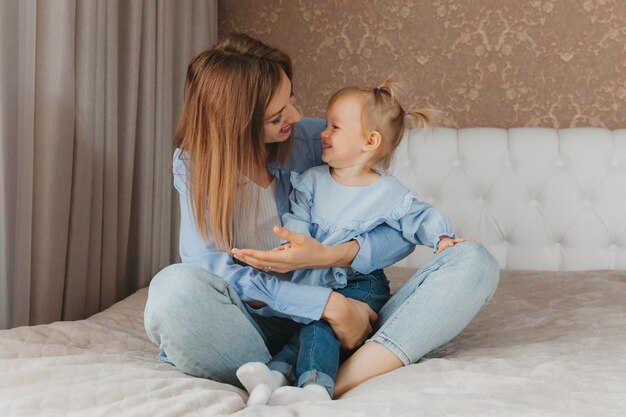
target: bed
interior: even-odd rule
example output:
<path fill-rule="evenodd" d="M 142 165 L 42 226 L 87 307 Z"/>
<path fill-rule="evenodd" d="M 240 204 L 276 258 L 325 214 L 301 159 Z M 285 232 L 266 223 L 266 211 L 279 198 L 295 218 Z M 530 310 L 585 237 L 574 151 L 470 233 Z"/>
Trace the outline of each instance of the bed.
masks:
<path fill-rule="evenodd" d="M 19 328 L 0 331 L 0 416 L 201 416 L 218 415 L 257 416 L 417 416 L 626 416 L 626 130 L 578 128 L 557 130 L 535 128 L 503 129 L 439 129 L 432 131 L 409 131 L 398 152 L 394 172 L 399 179 L 449 216 L 458 234 L 476 237 L 493 253 L 502 268 L 500 285 L 493 300 L 460 335 L 415 364 L 365 382 L 336 401 L 297 404 L 281 407 L 257 406 L 245 408 L 246 393 L 236 387 L 184 375 L 168 364 L 155 360 L 157 349 L 144 334 L 142 318 L 148 289 L 141 290 L 108 309 L 85 320 Z M 398 288 L 431 253 L 424 247 L 387 271 L 393 288 Z"/>

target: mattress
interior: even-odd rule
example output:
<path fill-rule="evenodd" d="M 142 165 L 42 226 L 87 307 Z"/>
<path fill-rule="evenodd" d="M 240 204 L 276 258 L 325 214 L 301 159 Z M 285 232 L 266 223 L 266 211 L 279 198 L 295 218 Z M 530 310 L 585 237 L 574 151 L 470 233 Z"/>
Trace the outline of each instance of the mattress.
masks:
<path fill-rule="evenodd" d="M 199 416 L 226 415 L 249 416 L 418 416 L 626 416 L 626 271 L 563 272 L 503 271 L 500 285 L 493 300 L 461 334 L 417 363 L 368 381 L 344 395 L 340 400 L 315 403 L 300 403 L 282 407 L 258 406 L 245 408 L 246 393 L 235 387 L 183 374 L 174 367 L 156 360 L 157 348 L 151 344 L 144 332 L 142 319 L 147 290 L 143 289 L 108 309 L 85 320 L 11 329 L 0 331 L 0 416 Z M 396 289 L 412 271 L 393 267 L 387 272 Z"/>

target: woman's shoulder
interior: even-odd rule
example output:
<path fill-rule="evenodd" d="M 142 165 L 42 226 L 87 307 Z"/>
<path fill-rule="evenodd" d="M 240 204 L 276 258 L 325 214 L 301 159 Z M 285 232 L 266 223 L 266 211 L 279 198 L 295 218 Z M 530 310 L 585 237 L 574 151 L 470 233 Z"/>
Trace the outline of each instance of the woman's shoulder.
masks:
<path fill-rule="evenodd" d="M 181 148 L 176 147 L 173 153 L 172 162 L 172 170 L 174 175 L 186 176 L 189 166 L 190 160 L 189 156 L 187 152 Z"/>
<path fill-rule="evenodd" d="M 187 152 L 183 149 L 179 147 L 174 148 L 173 157 L 174 162 L 177 160 L 181 161 L 185 161 L 189 160 L 189 156 Z"/>
<path fill-rule="evenodd" d="M 325 129 L 326 125 L 325 120 L 317 118 L 304 118 L 295 124 L 296 129 L 294 131 L 294 139 L 301 142 L 320 141 L 320 133 Z"/>
<path fill-rule="evenodd" d="M 293 135 L 293 146 L 288 161 L 284 167 L 289 171 L 303 172 L 307 169 L 321 164 L 321 158 L 322 150 L 320 134 L 324 129 L 326 124 L 324 120 L 320 119 L 305 118 L 295 124 Z"/>
<path fill-rule="evenodd" d="M 181 148 L 176 148 L 173 153 L 172 162 L 172 171 L 174 179 L 174 185 L 177 190 L 186 192 L 186 180 L 188 172 L 189 157 L 186 151 Z"/>

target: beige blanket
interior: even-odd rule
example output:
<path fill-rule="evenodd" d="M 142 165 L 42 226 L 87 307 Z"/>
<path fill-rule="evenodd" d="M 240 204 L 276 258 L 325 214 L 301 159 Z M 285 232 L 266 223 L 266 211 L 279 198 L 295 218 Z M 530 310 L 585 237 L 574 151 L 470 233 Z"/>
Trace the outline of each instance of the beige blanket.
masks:
<path fill-rule="evenodd" d="M 234 387 L 185 375 L 171 366 L 154 360 L 157 350 L 144 335 L 142 319 L 146 290 L 142 290 L 105 311 L 86 320 L 0 331 L 0 416 L 210 416 L 214 415 L 261 416 L 536 416 L 626 416 L 626 272 L 523 272 L 505 271 L 495 298 L 462 334 L 418 363 L 366 382 L 345 395 L 341 400 L 318 403 L 300 403 L 285 407 L 259 406 L 244 408 L 245 392 Z M 397 285 L 409 272 L 396 269 L 389 272 Z"/>

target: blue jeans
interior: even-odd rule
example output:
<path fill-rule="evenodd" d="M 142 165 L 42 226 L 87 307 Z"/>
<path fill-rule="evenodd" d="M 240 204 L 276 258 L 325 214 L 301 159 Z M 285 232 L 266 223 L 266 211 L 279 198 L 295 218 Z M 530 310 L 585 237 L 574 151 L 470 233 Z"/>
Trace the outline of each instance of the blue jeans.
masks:
<path fill-rule="evenodd" d="M 341 346 L 332 329 L 326 321 L 318 320 L 303 326 L 270 362 L 268 366 L 288 376 L 293 370 L 295 364 L 295 375 L 296 385 L 300 387 L 312 382 L 325 386 L 332 398 L 334 390 L 334 384 L 340 361 Z M 389 283 L 383 272 L 379 270 L 367 275 L 359 274 L 349 274 L 346 287 L 335 290 L 346 297 L 365 302 L 376 312 L 390 299 Z"/>
<path fill-rule="evenodd" d="M 150 285 L 144 317 L 144 326 L 149 337 L 180 370 L 188 374 L 240 386 L 234 373 L 242 364 L 255 361 L 268 363 L 276 346 L 288 342 L 299 326 L 286 324 L 290 320 L 282 320 L 280 325 L 269 326 L 264 330 L 260 322 L 251 316 L 235 292 L 224 280 L 197 266 L 185 264 L 167 266 L 155 276 Z M 380 310 L 374 334 L 368 341 L 380 343 L 394 353 L 405 365 L 417 362 L 425 354 L 449 341 L 463 330 L 493 296 L 499 280 L 499 268 L 497 262 L 481 244 L 476 242 L 465 242 L 456 245 L 435 256 L 416 273 Z"/>

